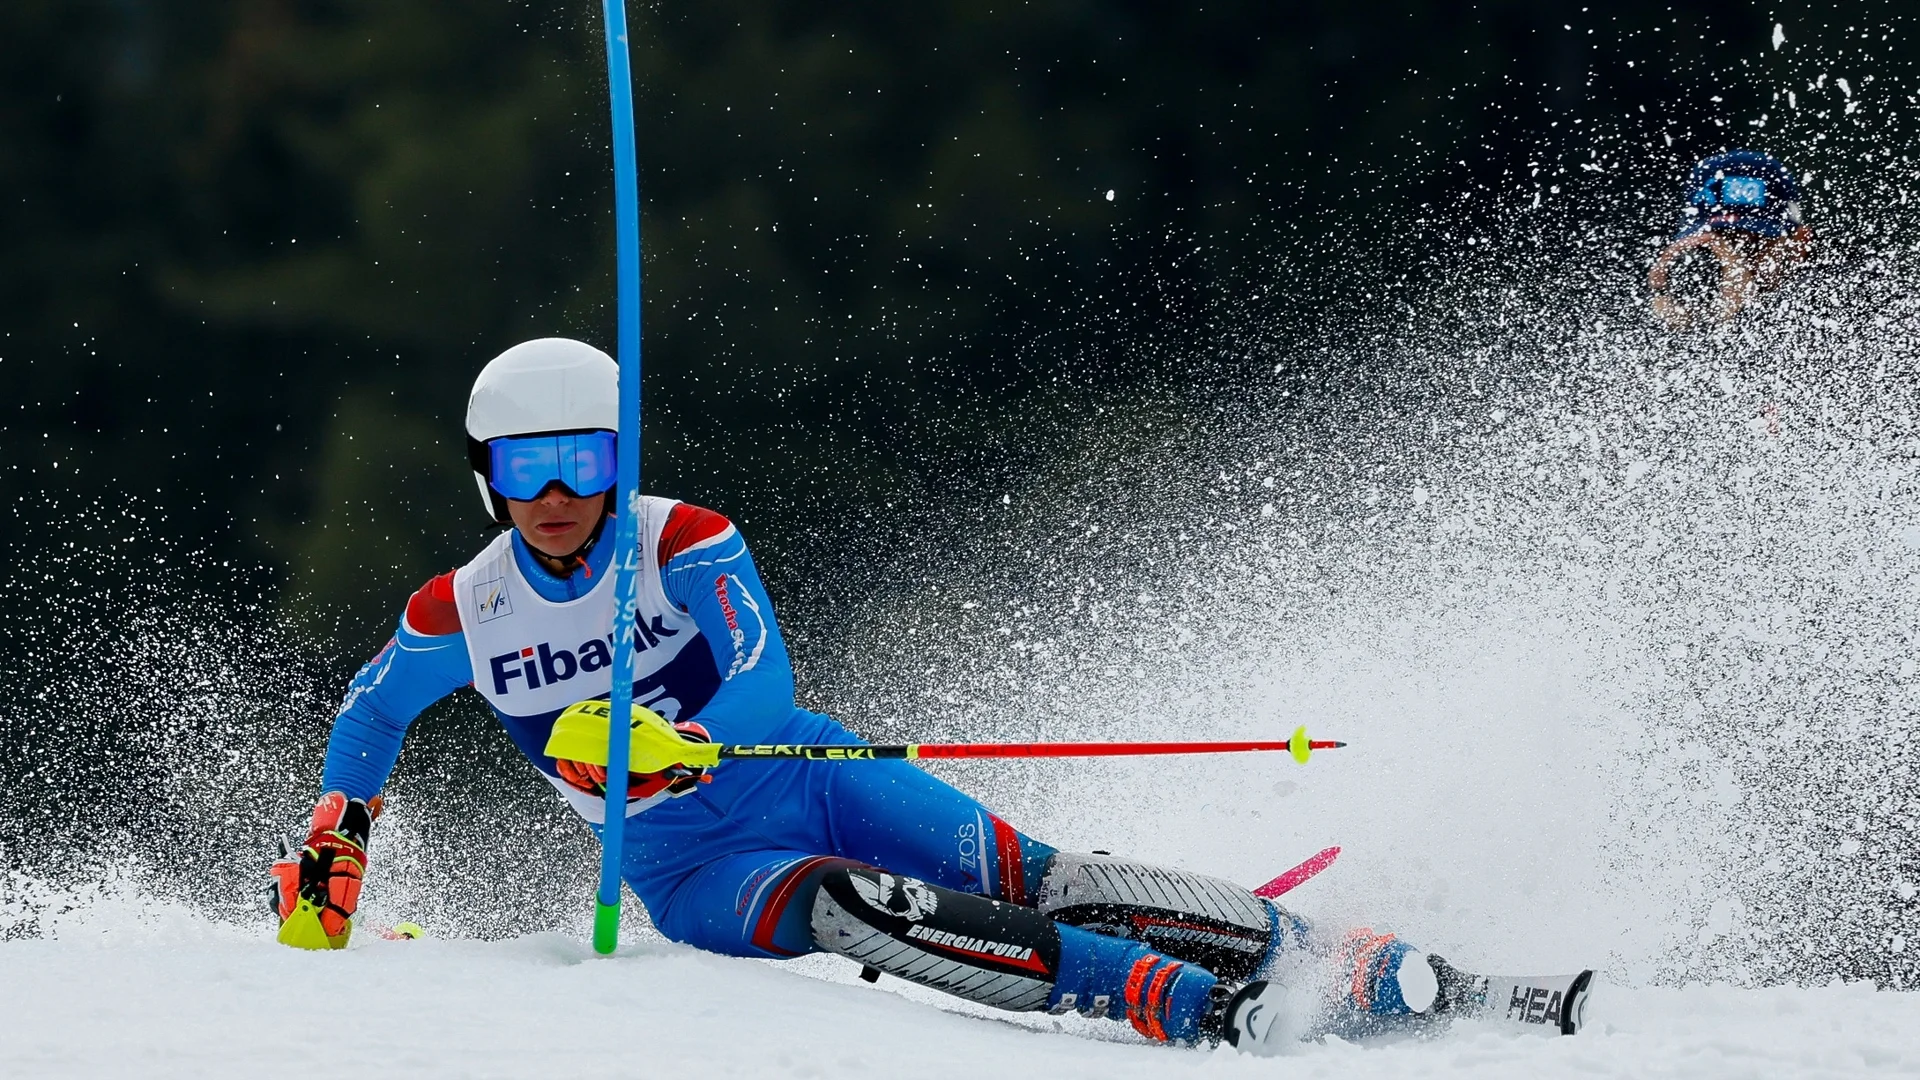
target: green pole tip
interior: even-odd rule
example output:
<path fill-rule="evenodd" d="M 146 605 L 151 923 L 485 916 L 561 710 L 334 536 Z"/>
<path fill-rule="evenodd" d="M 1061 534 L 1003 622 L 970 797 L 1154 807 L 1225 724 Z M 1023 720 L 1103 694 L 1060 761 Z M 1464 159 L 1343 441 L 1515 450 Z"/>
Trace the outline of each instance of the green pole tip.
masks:
<path fill-rule="evenodd" d="M 593 934 L 593 946 L 595 951 L 602 955 L 612 955 L 617 947 L 620 913 L 620 905 L 596 901 Z"/>

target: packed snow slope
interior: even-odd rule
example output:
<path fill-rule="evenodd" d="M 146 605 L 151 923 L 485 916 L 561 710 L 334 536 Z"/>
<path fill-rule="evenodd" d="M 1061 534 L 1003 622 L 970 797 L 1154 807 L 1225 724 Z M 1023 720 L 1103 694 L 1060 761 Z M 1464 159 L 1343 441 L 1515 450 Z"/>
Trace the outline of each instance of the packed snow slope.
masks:
<path fill-rule="evenodd" d="M 1362 1047 L 1327 1039 L 1280 1059 L 1158 1047 L 1124 1034 L 1120 1025 L 974 1010 L 890 980 L 868 988 L 844 962 L 808 961 L 804 967 L 718 957 L 662 943 L 632 945 L 612 959 L 596 958 L 577 936 L 546 933 L 504 941 L 370 941 L 338 954 L 302 954 L 277 946 L 262 932 L 244 933 L 184 917 L 113 924 L 98 917 L 55 940 L 17 941 L 0 947 L 0 1076 L 198 1078 L 326 1071 L 329 1075 L 452 1078 L 595 1076 L 783 1077 L 1008 1076 L 1161 1080 L 1168 1076 L 1396 1078 L 1419 1077 L 1846 1077 L 1911 1075 L 1920 1070 L 1920 995 L 1884 993 L 1859 985 L 1818 988 L 1601 988 L 1588 1032 L 1565 1039 L 1464 1023 L 1441 1038 Z"/>

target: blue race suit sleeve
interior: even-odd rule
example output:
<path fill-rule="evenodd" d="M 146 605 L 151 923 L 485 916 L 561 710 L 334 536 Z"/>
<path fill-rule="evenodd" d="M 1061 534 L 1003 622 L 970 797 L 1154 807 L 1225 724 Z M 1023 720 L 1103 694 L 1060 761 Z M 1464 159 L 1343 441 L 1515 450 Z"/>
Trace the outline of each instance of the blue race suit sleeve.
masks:
<path fill-rule="evenodd" d="M 725 529 L 710 541 L 670 556 L 661 569 L 662 586 L 669 601 L 692 615 L 710 649 L 722 682 L 712 698 L 694 717 L 719 742 L 761 742 L 794 712 L 795 683 L 792 667 L 769 600 L 742 536 L 716 515 L 712 515 Z"/>
<path fill-rule="evenodd" d="M 354 676 L 337 714 L 328 743 L 321 790 L 342 792 L 350 798 L 370 799 L 382 789 L 397 761 L 404 736 L 413 718 L 435 702 L 472 681 L 472 669 L 462 632 L 429 635 L 413 631 L 403 618 L 393 639 Z"/>

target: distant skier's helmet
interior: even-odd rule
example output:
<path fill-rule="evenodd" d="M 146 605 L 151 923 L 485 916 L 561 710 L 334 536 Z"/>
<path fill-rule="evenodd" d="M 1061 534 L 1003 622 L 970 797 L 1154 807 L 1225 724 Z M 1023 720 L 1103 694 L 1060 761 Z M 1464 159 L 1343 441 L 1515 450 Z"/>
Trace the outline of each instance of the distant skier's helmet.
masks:
<path fill-rule="evenodd" d="M 576 495 L 600 494 L 613 486 L 612 432 L 618 429 L 618 367 L 609 356 L 588 344 L 566 338 L 544 338 L 515 345 L 489 362 L 474 383 L 466 415 L 469 457 L 483 501 L 496 521 L 508 522 L 507 497 L 529 500 L 555 480 Z"/>
<path fill-rule="evenodd" d="M 1736 150 L 1706 158 L 1696 166 L 1689 180 L 1689 197 L 1675 241 L 1703 231 L 1734 230 L 1770 238 L 1784 235 L 1804 225 L 1800 189 L 1790 169 L 1770 154 L 1747 150 Z"/>

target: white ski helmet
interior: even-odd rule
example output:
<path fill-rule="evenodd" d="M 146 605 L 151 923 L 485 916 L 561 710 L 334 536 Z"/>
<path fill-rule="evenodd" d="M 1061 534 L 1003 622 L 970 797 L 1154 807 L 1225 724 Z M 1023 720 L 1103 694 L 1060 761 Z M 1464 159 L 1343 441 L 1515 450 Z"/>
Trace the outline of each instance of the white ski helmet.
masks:
<path fill-rule="evenodd" d="M 490 361 L 475 380 L 466 414 L 469 457 L 483 501 L 497 522 L 509 521 L 506 501 L 488 484 L 488 439 L 556 432 L 618 431 L 618 366 L 607 354 L 583 342 L 558 337 L 537 339 L 513 346 Z"/>

